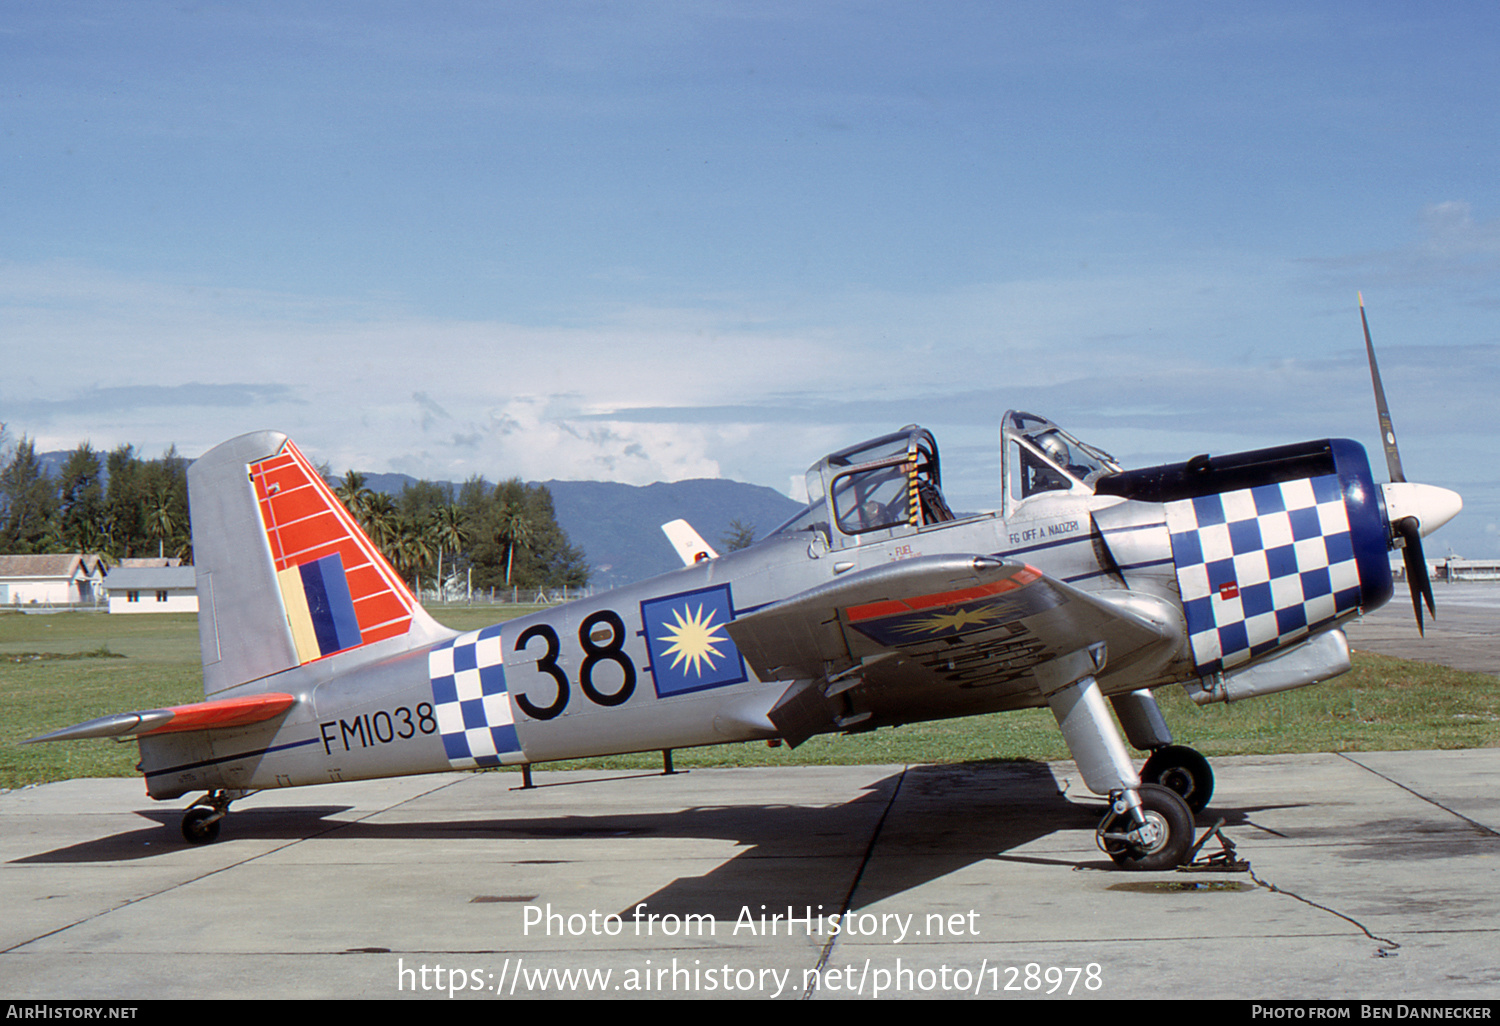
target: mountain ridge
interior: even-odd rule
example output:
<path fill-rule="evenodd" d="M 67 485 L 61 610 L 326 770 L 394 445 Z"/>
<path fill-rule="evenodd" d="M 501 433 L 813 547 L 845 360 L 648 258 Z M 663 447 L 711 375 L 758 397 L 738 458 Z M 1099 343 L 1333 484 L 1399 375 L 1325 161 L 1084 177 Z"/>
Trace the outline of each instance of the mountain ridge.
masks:
<path fill-rule="evenodd" d="M 659 525 L 679 518 L 688 520 L 706 541 L 722 551 L 735 522 L 753 528 L 758 539 L 798 513 L 804 507 L 772 488 L 719 478 L 701 478 L 639 486 L 613 482 L 548 480 L 541 483 L 552 495 L 556 518 L 572 545 L 583 551 L 590 568 L 590 584 L 597 588 L 617 587 L 675 569 L 682 565 Z M 364 473 L 365 487 L 397 497 L 405 486 L 418 483 L 418 478 L 398 473 Z M 69 455 L 69 451 L 37 453 L 40 463 L 56 478 Z M 436 482 L 439 486 L 451 484 L 456 494 L 462 483 Z"/>
<path fill-rule="evenodd" d="M 802 510 L 804 506 L 769 487 L 722 479 L 700 478 L 638 486 L 614 482 L 549 480 L 527 484 L 546 486 L 552 496 L 555 515 L 571 544 L 583 551 L 590 568 L 590 584 L 598 589 L 618 587 L 675 569 L 682 564 L 659 525 L 677 519 L 687 519 L 707 542 L 722 550 L 735 522 L 752 528 L 759 539 Z M 395 496 L 419 479 L 403 474 L 366 473 L 365 487 Z"/>

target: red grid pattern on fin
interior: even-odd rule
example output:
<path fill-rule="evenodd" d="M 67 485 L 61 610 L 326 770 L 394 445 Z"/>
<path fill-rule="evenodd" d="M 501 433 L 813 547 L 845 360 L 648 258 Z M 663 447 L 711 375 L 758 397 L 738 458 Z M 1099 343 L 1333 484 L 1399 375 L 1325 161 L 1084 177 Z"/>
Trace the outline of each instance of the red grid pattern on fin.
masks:
<path fill-rule="evenodd" d="M 416 599 L 297 447 L 289 439 L 278 454 L 249 467 L 277 572 L 337 553 L 341 557 L 364 644 L 406 634 L 410 626 Z"/>

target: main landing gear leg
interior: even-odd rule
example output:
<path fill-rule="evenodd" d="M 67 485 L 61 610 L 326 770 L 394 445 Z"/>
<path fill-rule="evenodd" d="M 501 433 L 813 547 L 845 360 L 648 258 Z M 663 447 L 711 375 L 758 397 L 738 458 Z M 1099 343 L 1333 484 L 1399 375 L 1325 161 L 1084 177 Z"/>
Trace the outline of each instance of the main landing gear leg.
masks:
<path fill-rule="evenodd" d="M 253 792 L 236 789 L 220 789 L 209 793 L 194 802 L 185 813 L 181 822 L 182 835 L 189 844 L 209 844 L 218 838 L 221 820 L 228 814 L 230 803 Z"/>
<path fill-rule="evenodd" d="M 1090 791 L 1109 796 L 1110 807 L 1097 829 L 1098 843 L 1118 866 L 1129 869 L 1152 870 L 1172 869 L 1185 861 L 1194 841 L 1193 813 L 1179 796 L 1163 786 L 1141 782 L 1094 677 L 1086 676 L 1051 693 L 1047 699 L 1071 753 Z"/>

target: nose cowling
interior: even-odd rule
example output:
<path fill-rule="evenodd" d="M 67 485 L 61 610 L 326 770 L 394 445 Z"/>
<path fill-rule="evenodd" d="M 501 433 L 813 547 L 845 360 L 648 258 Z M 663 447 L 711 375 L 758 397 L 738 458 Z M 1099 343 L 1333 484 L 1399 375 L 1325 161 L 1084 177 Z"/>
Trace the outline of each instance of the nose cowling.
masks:
<path fill-rule="evenodd" d="M 1389 482 L 1380 486 L 1388 522 L 1393 525 L 1408 517 L 1414 518 L 1418 523 L 1420 535 L 1425 537 L 1445 524 L 1461 511 L 1463 504 L 1461 496 L 1452 490 L 1427 484 L 1404 482 Z"/>

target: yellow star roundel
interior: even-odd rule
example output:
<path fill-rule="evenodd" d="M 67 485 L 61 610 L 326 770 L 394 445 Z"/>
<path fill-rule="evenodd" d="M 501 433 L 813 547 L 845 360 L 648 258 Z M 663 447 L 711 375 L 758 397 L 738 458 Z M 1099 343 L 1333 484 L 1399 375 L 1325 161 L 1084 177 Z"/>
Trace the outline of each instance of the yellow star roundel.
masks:
<path fill-rule="evenodd" d="M 665 697 L 735 684 L 748 680 L 742 658 L 728 630 L 736 615 L 729 584 L 722 584 L 648 599 L 641 604 L 643 631 L 647 644 L 650 671 L 658 697 Z"/>
<path fill-rule="evenodd" d="M 724 654 L 717 646 L 725 643 L 727 638 L 721 634 L 722 625 L 714 623 L 715 611 L 710 610 L 705 617 L 702 602 L 695 610 L 688 606 L 672 611 L 673 623 L 661 623 L 667 633 L 657 639 L 668 644 L 663 654 L 672 656 L 672 669 L 690 669 L 698 677 L 702 679 L 704 663 L 711 670 L 717 669 L 713 658 L 723 658 Z"/>

